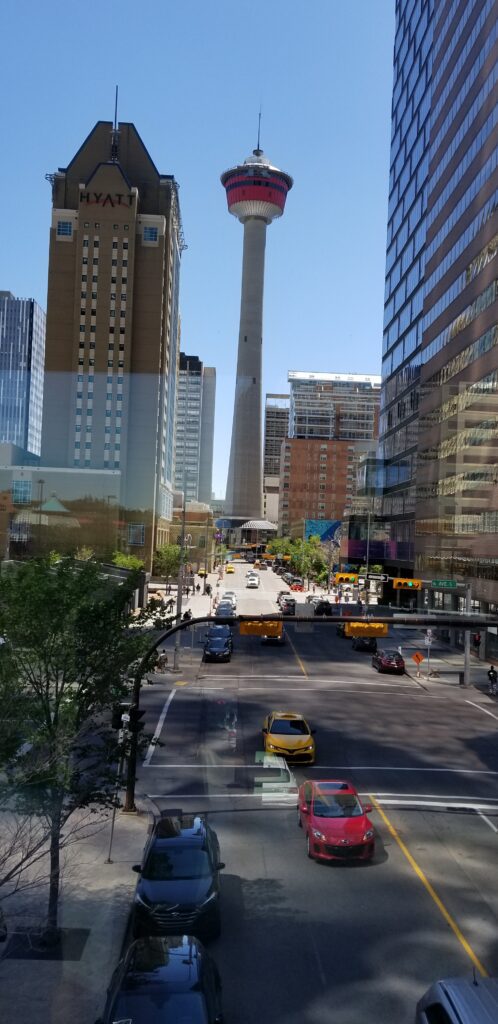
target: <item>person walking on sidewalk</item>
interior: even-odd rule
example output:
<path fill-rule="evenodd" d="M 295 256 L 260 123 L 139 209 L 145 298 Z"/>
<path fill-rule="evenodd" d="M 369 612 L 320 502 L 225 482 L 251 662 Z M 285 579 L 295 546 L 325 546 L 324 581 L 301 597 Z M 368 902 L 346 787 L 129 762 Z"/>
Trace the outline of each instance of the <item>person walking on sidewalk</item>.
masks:
<path fill-rule="evenodd" d="M 497 696 L 497 690 L 498 676 L 496 671 L 493 665 L 491 664 L 487 674 L 489 682 L 488 691 L 490 695 Z"/>

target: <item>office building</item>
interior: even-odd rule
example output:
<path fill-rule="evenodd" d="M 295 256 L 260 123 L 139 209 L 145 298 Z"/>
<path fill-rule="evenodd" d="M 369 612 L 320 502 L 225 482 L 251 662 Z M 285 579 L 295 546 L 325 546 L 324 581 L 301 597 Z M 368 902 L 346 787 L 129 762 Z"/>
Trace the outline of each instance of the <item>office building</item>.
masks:
<path fill-rule="evenodd" d="M 318 373 L 291 371 L 288 375 L 290 394 L 289 437 L 305 439 L 370 440 L 377 437 L 381 378 L 376 375 L 333 373 Z"/>
<path fill-rule="evenodd" d="M 278 523 L 278 515 L 281 449 L 282 442 L 288 435 L 289 413 L 289 395 L 267 393 L 265 404 L 264 437 L 263 468 L 263 514 L 265 519 L 275 523 Z"/>
<path fill-rule="evenodd" d="M 155 545 L 166 541 L 173 508 L 173 466 L 174 418 L 179 336 L 179 275 L 183 241 L 177 183 L 172 175 L 159 174 L 133 123 L 98 122 L 67 166 L 48 176 L 52 186 L 52 220 L 50 236 L 44 406 L 41 447 L 43 478 L 58 475 L 58 496 L 65 506 L 67 497 L 91 495 L 120 509 L 113 520 L 120 525 L 115 541 L 150 564 Z"/>
<path fill-rule="evenodd" d="M 430 580 L 452 578 L 471 581 L 473 599 L 484 607 L 498 607 L 498 561 L 496 557 L 497 495 L 496 457 L 498 374 L 497 278 L 494 261 L 498 248 L 498 127 L 497 106 L 498 10 L 492 0 L 431 1 L 422 4 L 397 3 L 394 65 L 393 118 L 382 396 L 381 443 L 385 462 L 383 508 L 389 528 L 390 565 Z M 452 595 L 433 587 L 431 600 L 443 607 L 461 607 L 463 592 Z"/>
<path fill-rule="evenodd" d="M 202 501 L 209 504 L 211 494 L 215 403 L 216 371 L 211 367 L 203 367 L 203 363 L 198 357 L 180 352 L 175 423 L 175 466 L 174 477 L 176 490 L 185 492 L 188 501 Z"/>
<path fill-rule="evenodd" d="M 241 521 L 261 518 L 263 499 L 261 424 L 262 324 L 263 304 L 264 265 L 267 225 L 283 214 L 287 195 L 293 184 L 292 178 L 272 165 L 259 146 L 259 139 L 258 146 L 245 161 L 222 174 L 221 181 L 226 191 L 229 212 L 240 220 L 244 227 L 241 303 L 235 394 L 231 445 L 226 493 L 226 514 Z"/>
<path fill-rule="evenodd" d="M 16 446 L 23 451 L 36 456 L 40 455 L 43 394 L 43 376 L 45 349 L 45 313 L 34 299 L 16 298 L 10 291 L 0 291 L 0 443 L 8 443 Z"/>

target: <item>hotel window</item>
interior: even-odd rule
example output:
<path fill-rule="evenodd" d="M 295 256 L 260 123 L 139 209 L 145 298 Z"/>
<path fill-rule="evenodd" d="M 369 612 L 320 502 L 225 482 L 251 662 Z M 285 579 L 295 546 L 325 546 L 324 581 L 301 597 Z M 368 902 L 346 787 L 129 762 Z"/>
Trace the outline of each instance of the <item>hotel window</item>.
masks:
<path fill-rule="evenodd" d="M 85 325 L 81 325 L 80 323 L 80 333 L 84 333 L 85 331 Z"/>
<path fill-rule="evenodd" d="M 88 238 L 85 238 L 83 241 L 83 248 L 88 248 L 89 244 L 89 242 Z"/>
<path fill-rule="evenodd" d="M 83 265 L 87 265 L 88 263 L 88 257 L 83 257 L 82 260 Z"/>
<path fill-rule="evenodd" d="M 90 223 L 88 222 L 84 222 L 84 228 L 88 228 L 90 227 Z"/>
<path fill-rule="evenodd" d="M 94 248 L 98 248 L 99 246 L 99 239 L 95 238 L 94 241 Z"/>
<path fill-rule="evenodd" d="M 117 267 L 117 259 L 112 259 L 111 264 L 113 267 Z M 113 278 L 113 284 L 114 282 L 115 278 L 114 280 Z"/>
<path fill-rule="evenodd" d="M 128 263 L 126 259 L 123 259 L 122 261 L 122 265 L 123 267 L 127 267 Z"/>
<path fill-rule="evenodd" d="M 123 249 L 128 249 L 128 241 L 124 240 L 123 243 Z"/>
<path fill-rule="evenodd" d="M 127 224 L 124 225 L 124 230 L 127 231 L 129 230 L 129 225 Z"/>
<path fill-rule="evenodd" d="M 81 278 L 81 282 L 83 283 L 87 282 L 87 275 L 82 275 Z"/>
<path fill-rule="evenodd" d="M 93 258 L 92 261 L 93 266 L 98 266 L 99 261 L 97 256 L 97 258 Z"/>
<path fill-rule="evenodd" d="M 101 228 L 100 227 L 100 223 L 96 222 L 95 221 L 94 226 L 97 229 Z"/>
<path fill-rule="evenodd" d="M 92 276 L 92 281 L 93 283 L 97 283 L 98 281 L 98 277 L 96 276 Z"/>
<path fill-rule="evenodd" d="M 71 221 L 63 221 L 61 220 L 57 222 L 57 237 L 61 237 L 72 238 L 72 230 L 73 226 Z"/>

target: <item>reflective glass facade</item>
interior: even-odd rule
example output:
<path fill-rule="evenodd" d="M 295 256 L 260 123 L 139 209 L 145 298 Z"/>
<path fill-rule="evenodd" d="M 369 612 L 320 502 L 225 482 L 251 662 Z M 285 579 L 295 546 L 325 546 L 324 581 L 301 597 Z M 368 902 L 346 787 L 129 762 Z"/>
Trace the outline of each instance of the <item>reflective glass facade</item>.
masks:
<path fill-rule="evenodd" d="M 0 442 L 8 442 L 33 455 L 40 455 L 43 396 L 43 373 L 45 350 L 45 313 L 33 299 L 20 299 L 8 292 L 0 292 Z"/>
<path fill-rule="evenodd" d="M 401 566 L 411 563 L 414 553 L 414 524 L 420 376 L 423 333 L 423 307 L 428 190 L 432 55 L 434 0 L 398 0 L 396 7 L 390 179 L 387 242 L 379 455 L 383 463 L 383 513 L 386 518 L 389 539 L 385 559 Z"/>
<path fill-rule="evenodd" d="M 473 0 L 457 3 L 437 3 L 434 21 L 433 105 L 429 161 L 427 230 L 416 513 L 415 567 L 417 575 L 471 579 L 473 598 L 494 603 L 498 601 L 498 475 L 497 464 L 498 438 L 498 210 L 497 206 L 498 120 L 498 13 L 496 3 Z"/>

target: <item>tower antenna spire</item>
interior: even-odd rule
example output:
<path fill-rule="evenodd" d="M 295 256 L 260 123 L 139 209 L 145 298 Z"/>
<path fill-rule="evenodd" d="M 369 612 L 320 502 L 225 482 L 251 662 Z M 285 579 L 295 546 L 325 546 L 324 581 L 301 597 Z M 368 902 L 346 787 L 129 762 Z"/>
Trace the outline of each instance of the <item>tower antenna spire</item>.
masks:
<path fill-rule="evenodd" d="M 119 134 L 117 117 L 118 105 L 118 85 L 115 86 L 115 100 L 114 117 L 113 128 L 111 134 L 111 161 L 117 161 L 118 155 Z"/>
<path fill-rule="evenodd" d="M 261 120 L 262 112 L 261 107 L 261 103 L 260 106 L 258 117 L 258 127 L 257 146 L 256 153 L 260 153 L 261 152 L 260 145 L 260 138 Z"/>

